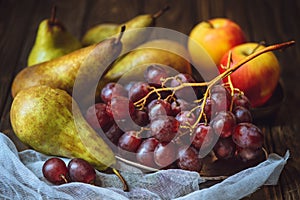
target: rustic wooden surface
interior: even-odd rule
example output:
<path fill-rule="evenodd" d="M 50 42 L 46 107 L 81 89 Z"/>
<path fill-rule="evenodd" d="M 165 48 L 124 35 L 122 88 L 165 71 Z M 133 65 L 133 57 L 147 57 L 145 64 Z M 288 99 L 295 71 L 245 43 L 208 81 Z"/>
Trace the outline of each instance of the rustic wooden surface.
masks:
<path fill-rule="evenodd" d="M 9 118 L 10 107 L 12 100 L 10 93 L 11 84 L 15 75 L 25 66 L 28 54 L 33 44 L 38 24 L 43 19 L 49 17 L 52 5 L 56 4 L 58 8 L 58 17 L 66 26 L 69 31 L 79 38 L 90 27 L 98 23 L 107 22 L 121 23 L 141 13 L 153 13 L 168 4 L 172 9 L 157 21 L 157 26 L 168 28 L 188 34 L 194 25 L 199 22 L 214 17 L 227 17 L 237 22 L 244 30 L 249 41 L 264 41 L 268 44 L 277 43 L 290 40 L 296 40 L 297 45 L 282 52 L 275 52 L 279 59 L 282 68 L 281 77 L 285 91 L 285 101 L 278 110 L 277 115 L 259 122 L 266 136 L 265 146 L 268 152 L 273 152 L 283 155 L 288 148 L 291 153 L 291 157 L 283 171 L 277 186 L 264 186 L 245 199 L 300 199 L 300 153 L 299 149 L 300 143 L 300 108 L 299 104 L 300 96 L 298 89 L 300 58 L 300 0 L 294 0 L 285 1 L 279 0 L 247 0 L 243 1 L 235 0 L 224 1 L 220 0 L 180 0 L 167 1 L 117 0 L 106 1 L 102 0 L 65 0 L 61 1 L 41 0 L 0 0 L 0 110 L 1 119 L 0 124 L 0 130 L 14 140 L 19 150 L 26 148 L 14 135 L 11 129 Z"/>

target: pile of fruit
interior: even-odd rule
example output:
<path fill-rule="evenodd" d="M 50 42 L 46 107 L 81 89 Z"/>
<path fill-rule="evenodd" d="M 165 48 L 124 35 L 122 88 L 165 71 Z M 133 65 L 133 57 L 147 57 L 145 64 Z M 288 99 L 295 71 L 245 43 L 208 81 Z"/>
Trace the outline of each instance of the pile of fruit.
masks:
<path fill-rule="evenodd" d="M 244 161 L 255 159 L 262 151 L 264 137 L 262 131 L 252 123 L 250 106 L 261 106 L 271 97 L 279 78 L 279 65 L 275 56 L 271 51 L 293 45 L 293 41 L 267 47 L 258 44 L 246 43 L 244 34 L 238 25 L 227 19 L 214 19 L 199 24 L 191 31 L 188 47 L 167 39 L 148 41 L 149 31 L 145 32 L 143 28 L 154 26 L 155 20 L 169 8 L 167 7 L 152 15 L 140 15 L 122 24 L 102 24 L 87 31 L 81 42 L 72 36 L 55 17 L 55 8 L 51 18 L 42 22 L 39 28 L 36 40 L 28 59 L 28 66 L 18 73 L 13 82 L 12 89 L 13 101 L 10 114 L 12 127 L 19 139 L 32 148 L 48 155 L 82 159 L 79 163 L 87 162 L 95 168 L 102 171 L 114 166 L 117 158 L 121 157 L 134 163 L 139 163 L 152 169 L 180 168 L 200 172 L 205 156 L 212 153 L 219 159 L 228 159 L 237 157 Z M 70 181 L 81 181 L 90 183 L 81 172 L 85 170 L 94 178 L 94 172 L 90 166 L 72 168 L 71 161 L 67 167 L 57 159 L 51 169 L 51 162 L 46 162 L 43 171 L 46 178 L 54 183 L 62 183 Z M 213 59 L 215 65 L 206 71 L 219 70 L 221 74 L 206 82 L 200 82 L 192 75 L 193 67 L 187 59 L 190 55 L 195 66 L 201 57 L 198 42 Z M 132 72 L 127 83 L 122 84 L 117 81 L 128 71 Z M 51 174 L 54 167 L 61 169 L 61 173 Z M 270 77 L 267 85 L 264 77 Z M 170 72 L 170 68 L 176 71 L 175 75 Z M 135 50 L 123 55 L 126 50 Z M 154 48 L 161 45 L 165 48 Z M 100 81 L 98 75 L 103 75 Z"/>
<path fill-rule="evenodd" d="M 250 109 L 251 104 L 248 98 L 237 88 L 227 87 L 219 84 L 212 87 L 207 92 L 208 96 L 204 99 L 192 75 L 180 73 L 171 78 L 165 69 L 158 65 L 151 65 L 146 70 L 144 76 L 145 81 L 131 82 L 125 85 L 114 82 L 108 83 L 101 91 L 102 102 L 97 103 L 88 109 L 85 116 L 91 126 L 100 132 L 104 131 L 107 138 L 109 138 L 113 145 L 118 145 L 120 154 L 125 158 L 150 167 L 159 168 L 177 167 L 188 170 L 200 171 L 202 167 L 202 159 L 212 150 L 219 159 L 227 159 L 238 156 L 245 161 L 254 159 L 262 152 L 263 134 L 261 130 L 253 124 Z M 195 99 L 191 98 L 193 94 Z"/>

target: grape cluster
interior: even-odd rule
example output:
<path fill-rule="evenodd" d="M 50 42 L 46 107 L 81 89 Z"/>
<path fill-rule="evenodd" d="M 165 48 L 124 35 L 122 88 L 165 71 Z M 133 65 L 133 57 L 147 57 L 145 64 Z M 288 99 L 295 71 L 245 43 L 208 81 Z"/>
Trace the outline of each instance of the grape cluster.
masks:
<path fill-rule="evenodd" d="M 70 182 L 80 182 L 90 184 L 94 184 L 95 182 L 96 176 L 96 172 L 94 168 L 86 161 L 80 158 L 75 158 L 71 159 L 67 166 L 64 161 L 62 159 L 55 157 L 49 159 L 44 163 L 42 168 L 42 172 L 45 178 L 50 182 L 54 184 L 58 185 Z"/>
<path fill-rule="evenodd" d="M 128 159 L 150 167 L 159 168 L 166 168 L 175 167 L 187 170 L 198 171 L 202 169 L 204 157 L 213 151 L 218 159 L 227 159 L 238 157 L 245 161 L 255 159 L 262 150 L 263 140 L 263 132 L 253 124 L 250 109 L 250 100 L 240 91 L 232 88 L 225 84 L 214 85 L 206 90 L 208 95 L 204 98 L 191 75 L 180 73 L 175 76 L 170 76 L 165 68 L 159 65 L 149 65 L 144 74 L 144 81 L 131 81 L 125 84 L 110 82 L 101 91 L 102 102 L 98 102 L 87 110 L 85 116 L 90 125 L 97 131 L 101 129 L 112 143 L 118 146 L 119 152 Z"/>

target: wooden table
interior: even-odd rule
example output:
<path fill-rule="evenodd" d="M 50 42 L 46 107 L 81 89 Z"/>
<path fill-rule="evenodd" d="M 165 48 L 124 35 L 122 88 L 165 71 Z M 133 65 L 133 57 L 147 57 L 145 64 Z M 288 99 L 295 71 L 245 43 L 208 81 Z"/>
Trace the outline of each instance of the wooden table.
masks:
<path fill-rule="evenodd" d="M 71 33 L 80 38 L 87 29 L 96 24 L 104 22 L 112 22 L 121 23 L 139 14 L 146 13 L 153 13 L 168 4 L 172 7 L 168 12 L 157 21 L 157 26 L 171 29 L 188 34 L 194 25 L 203 20 L 215 17 L 227 17 L 237 22 L 244 30 L 249 41 L 264 41 L 268 44 L 278 43 L 290 40 L 300 41 L 300 0 L 283 1 L 279 0 L 247 0 L 243 1 L 233 0 L 224 1 L 220 0 L 187 0 L 159 1 L 125 0 L 119 1 L 89 0 L 85 1 L 73 0 L 56 1 L 52 0 L 11 0 L 7 1 L 3 0 L 0 3 L 0 89 L 0 113 L 1 117 L 0 130 L 12 138 L 19 150 L 27 148 L 16 137 L 13 133 L 10 124 L 9 115 L 12 98 L 10 92 L 11 84 L 15 75 L 26 66 L 28 54 L 33 44 L 38 24 L 43 19 L 49 17 L 51 8 L 55 3 L 58 8 L 58 17 L 66 26 Z M 276 115 L 261 122 L 260 124 L 266 136 L 265 148 L 269 152 L 273 152 L 283 155 L 288 148 L 291 153 L 291 157 L 283 171 L 277 186 L 263 186 L 257 192 L 244 199 L 300 199 L 300 153 L 299 149 L 300 143 L 300 108 L 299 104 L 300 96 L 298 89 L 300 58 L 300 46 L 297 42 L 295 46 L 282 52 L 275 52 L 281 65 L 281 78 L 284 86 L 286 98 Z"/>

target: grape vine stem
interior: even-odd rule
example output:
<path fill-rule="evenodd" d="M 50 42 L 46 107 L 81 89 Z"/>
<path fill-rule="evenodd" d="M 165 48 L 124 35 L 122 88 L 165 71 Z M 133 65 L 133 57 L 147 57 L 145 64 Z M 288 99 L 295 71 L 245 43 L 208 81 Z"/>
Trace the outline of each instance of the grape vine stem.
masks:
<path fill-rule="evenodd" d="M 231 67 L 227 66 L 226 71 L 225 71 L 217 76 L 211 80 L 207 82 L 193 83 L 182 83 L 179 85 L 175 87 L 168 87 L 156 88 L 152 90 L 144 97 L 134 103 L 134 105 L 138 108 L 143 108 L 146 103 L 146 102 L 150 95 L 154 93 L 158 93 L 166 91 L 171 91 L 173 95 L 174 94 L 176 90 L 177 91 L 185 87 L 207 87 L 206 91 L 204 94 L 203 98 L 203 102 L 201 105 L 201 111 L 196 121 L 191 127 L 193 130 L 200 121 L 202 117 L 203 116 L 205 103 L 210 91 L 211 87 L 230 75 L 246 63 L 264 53 L 280 49 L 283 49 L 295 44 L 295 41 L 290 41 L 282 43 L 281 43 L 268 46 L 258 51 L 256 51 L 251 54 L 240 61 Z M 166 79 L 167 82 L 170 79 Z M 229 66 L 229 61 L 228 64 Z M 165 81 L 163 84 L 164 85 Z"/>

